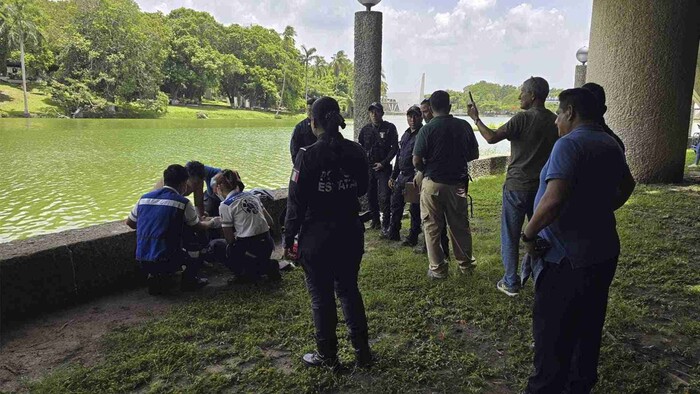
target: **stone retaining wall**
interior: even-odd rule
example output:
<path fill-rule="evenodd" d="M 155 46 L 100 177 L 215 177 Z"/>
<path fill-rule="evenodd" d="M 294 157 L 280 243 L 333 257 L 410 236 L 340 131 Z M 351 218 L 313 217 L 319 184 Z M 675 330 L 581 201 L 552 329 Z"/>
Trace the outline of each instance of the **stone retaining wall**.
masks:
<path fill-rule="evenodd" d="M 134 257 L 135 245 L 135 232 L 127 227 L 122 221 L 118 221 L 75 230 L 71 230 L 0 244 L 0 326 L 10 319 L 17 319 L 41 312 L 48 311 L 120 289 L 142 285 L 144 281 L 138 270 Z M 505 155 L 473 161 L 470 165 L 470 171 L 473 177 L 503 173 L 508 159 Z M 265 202 L 266 208 L 276 222 L 272 233 L 279 239 L 287 197 L 287 189 L 273 190 L 274 200 Z"/>

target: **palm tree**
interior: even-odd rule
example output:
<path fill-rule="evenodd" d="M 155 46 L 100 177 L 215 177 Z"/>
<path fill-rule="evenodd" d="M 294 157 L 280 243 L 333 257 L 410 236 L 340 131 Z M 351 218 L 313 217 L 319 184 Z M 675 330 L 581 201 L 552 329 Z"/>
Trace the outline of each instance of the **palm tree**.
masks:
<path fill-rule="evenodd" d="M 351 62 L 343 50 L 339 50 L 336 54 L 332 56 L 332 60 L 330 64 L 333 71 L 335 77 L 335 81 L 334 92 L 336 92 L 338 87 L 339 77 L 341 73 L 347 72 L 351 65 Z"/>
<path fill-rule="evenodd" d="M 310 61 L 317 59 L 318 57 L 317 55 L 313 55 L 317 52 L 316 48 L 307 48 L 302 44 L 302 54 L 303 52 L 302 58 L 304 62 L 305 68 L 305 100 L 308 100 L 308 69 Z"/>
<path fill-rule="evenodd" d="M 30 5 L 29 0 L 11 0 L 5 5 L 4 9 L 0 11 L 4 16 L 0 25 L 0 34 L 7 33 L 10 44 L 19 45 L 20 49 L 20 57 L 22 77 L 22 83 L 24 99 L 24 116 L 29 117 L 26 77 L 25 60 L 25 43 L 31 41 L 37 44 L 40 37 L 40 33 L 34 21 L 37 16 L 38 11 Z"/>

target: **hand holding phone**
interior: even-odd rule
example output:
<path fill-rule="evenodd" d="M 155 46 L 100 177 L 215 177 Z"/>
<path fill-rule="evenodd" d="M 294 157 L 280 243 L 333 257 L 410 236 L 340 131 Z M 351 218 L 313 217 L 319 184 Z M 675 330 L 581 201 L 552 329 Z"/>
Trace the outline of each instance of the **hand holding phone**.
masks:
<path fill-rule="evenodd" d="M 479 114 L 478 109 L 474 101 L 471 91 L 468 92 L 470 101 L 468 104 L 468 116 L 470 116 L 474 121 L 478 121 L 476 120 L 479 119 Z"/>

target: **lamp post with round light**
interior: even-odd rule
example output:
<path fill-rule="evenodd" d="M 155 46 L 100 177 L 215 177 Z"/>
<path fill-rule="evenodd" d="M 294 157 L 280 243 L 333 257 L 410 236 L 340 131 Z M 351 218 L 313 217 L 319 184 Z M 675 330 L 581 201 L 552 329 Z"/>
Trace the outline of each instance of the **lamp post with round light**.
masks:
<path fill-rule="evenodd" d="M 575 76 L 575 82 L 574 87 L 580 87 L 586 83 L 586 72 L 587 68 L 586 64 L 588 60 L 588 47 L 584 46 L 579 49 L 576 53 L 576 59 L 583 64 L 576 65 Z"/>
<path fill-rule="evenodd" d="M 382 12 L 371 11 L 371 7 L 377 5 L 382 0 L 358 0 L 367 10 L 355 12 L 354 37 L 354 97 L 353 101 L 354 135 L 356 141 L 362 127 L 369 122 L 368 108 L 371 103 L 381 101 L 381 74 L 382 52 Z"/>

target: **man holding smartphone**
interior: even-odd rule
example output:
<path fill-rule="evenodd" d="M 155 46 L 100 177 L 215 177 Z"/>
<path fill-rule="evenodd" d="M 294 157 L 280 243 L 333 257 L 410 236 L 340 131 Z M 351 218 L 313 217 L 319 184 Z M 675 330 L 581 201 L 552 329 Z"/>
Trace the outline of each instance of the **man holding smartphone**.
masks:
<path fill-rule="evenodd" d="M 497 284 L 497 289 L 510 296 L 516 296 L 520 288 L 520 280 L 518 274 L 519 250 L 519 239 L 525 217 L 531 218 L 533 214 L 533 206 L 539 183 L 539 175 L 551 152 L 553 146 L 557 139 L 556 115 L 546 108 L 544 104 L 549 92 L 549 86 L 546 80 L 540 77 L 531 77 L 523 83 L 519 98 L 521 107 L 524 111 L 517 114 L 504 125 L 494 131 L 489 128 L 481 121 L 477 107 L 470 95 L 471 102 L 468 106 L 468 112 L 484 139 L 491 145 L 506 139 L 511 142 L 511 155 L 503 191 L 501 230 L 501 251 L 505 272 L 504 276 Z"/>

